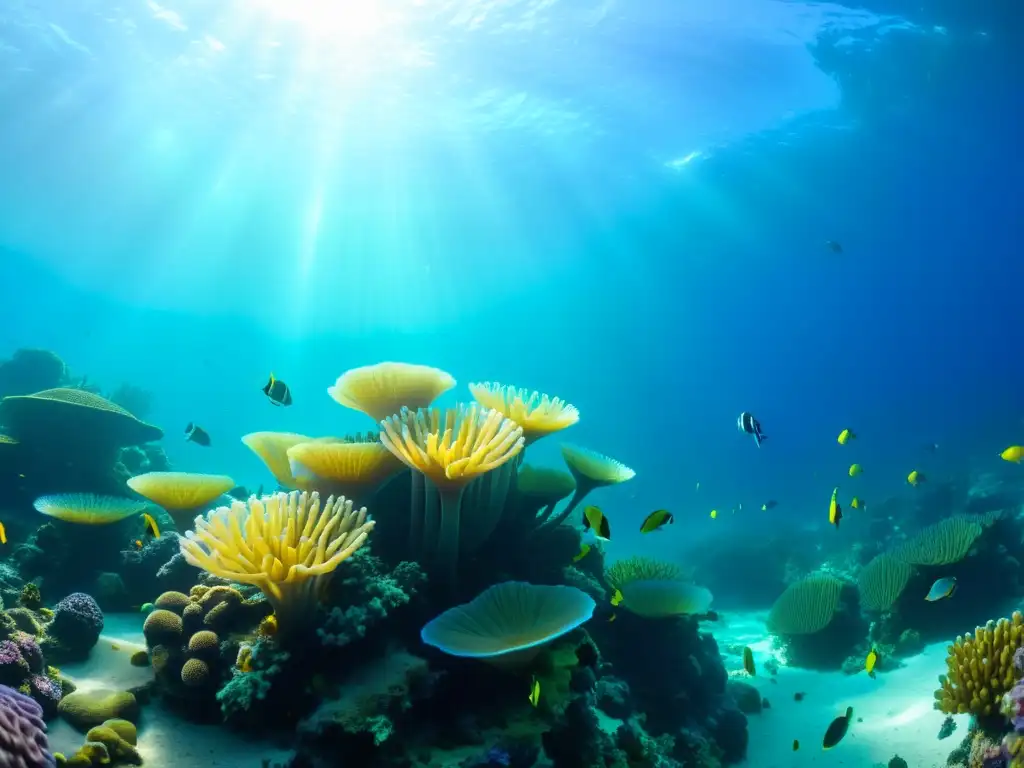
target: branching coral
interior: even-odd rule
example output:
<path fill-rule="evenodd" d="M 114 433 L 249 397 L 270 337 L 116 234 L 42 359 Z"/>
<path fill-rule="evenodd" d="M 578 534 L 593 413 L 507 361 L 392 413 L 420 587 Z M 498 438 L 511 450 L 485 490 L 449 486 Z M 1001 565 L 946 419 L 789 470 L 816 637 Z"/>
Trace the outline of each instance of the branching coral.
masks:
<path fill-rule="evenodd" d="M 989 623 L 976 629 L 974 635 L 960 636 L 947 649 L 947 674 L 940 677 L 941 687 L 935 691 L 935 708 L 947 714 L 969 713 L 976 716 L 992 715 L 999 710 L 1001 697 L 1012 688 L 1020 673 L 1014 667 L 1014 653 L 1024 642 L 1024 615 L 1016 611 L 1011 618 Z"/>
<path fill-rule="evenodd" d="M 330 496 L 322 507 L 319 495 L 294 492 L 289 494 L 280 493 L 260 499 L 252 498 L 246 502 L 236 501 L 229 507 L 221 507 L 196 520 L 196 529 L 181 540 L 182 552 L 190 564 L 229 581 L 251 584 L 259 588 L 273 607 L 282 636 L 307 626 L 316 610 L 321 578 L 330 574 L 364 544 L 375 523 L 366 519 L 366 509 L 354 510 L 350 501 Z"/>

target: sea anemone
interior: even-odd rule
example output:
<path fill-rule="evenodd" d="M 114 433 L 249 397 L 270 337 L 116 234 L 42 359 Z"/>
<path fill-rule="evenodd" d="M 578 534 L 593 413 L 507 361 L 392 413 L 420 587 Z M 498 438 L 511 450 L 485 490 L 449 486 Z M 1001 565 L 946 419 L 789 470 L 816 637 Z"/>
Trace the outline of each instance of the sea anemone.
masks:
<path fill-rule="evenodd" d="M 265 431 L 247 434 L 241 438 L 242 442 L 260 458 L 281 486 L 291 489 L 297 488 L 297 482 L 292 474 L 287 453 L 289 449 L 301 443 L 311 442 L 311 437 L 294 433 Z"/>
<path fill-rule="evenodd" d="M 576 407 L 559 398 L 524 389 L 491 382 L 484 383 L 471 383 L 468 387 L 475 400 L 483 406 L 497 411 L 522 427 L 526 446 L 545 436 L 572 426 L 579 421 L 579 413 Z"/>
<path fill-rule="evenodd" d="M 43 496 L 36 499 L 33 505 L 38 512 L 68 523 L 92 525 L 103 525 L 115 523 L 140 513 L 147 507 L 147 502 L 137 499 L 108 496 L 86 493 L 68 493 Z"/>
<path fill-rule="evenodd" d="M 180 472 L 150 472 L 130 478 L 127 482 L 128 487 L 147 499 L 164 508 L 172 518 L 178 531 L 183 531 L 190 528 L 198 510 L 216 499 L 235 486 L 234 480 L 227 476 Z"/>
<path fill-rule="evenodd" d="M 322 507 L 319 493 L 274 493 L 261 499 L 251 498 L 246 502 L 235 501 L 228 507 L 219 507 L 196 520 L 196 529 L 181 539 L 181 552 L 190 564 L 228 581 L 256 585 L 273 607 L 282 636 L 308 627 L 317 607 L 320 582 L 363 545 L 375 523 L 366 519 L 366 509 L 353 510 L 352 502 L 340 497 L 329 497 Z"/>
<path fill-rule="evenodd" d="M 327 390 L 329 395 L 341 405 L 365 413 L 378 422 L 399 413 L 404 407 L 413 410 L 429 407 L 438 396 L 451 389 L 455 384 L 455 379 L 449 374 L 439 369 L 422 365 L 392 362 L 384 362 L 379 364 L 351 369 L 340 376 L 334 385 Z"/>
<path fill-rule="evenodd" d="M 311 486 L 320 492 L 329 491 L 361 502 L 366 500 L 382 485 L 403 468 L 402 462 L 377 440 L 373 442 L 334 442 L 314 441 L 297 444 L 287 451 L 291 472 L 299 483 Z"/>
<path fill-rule="evenodd" d="M 451 579 L 456 573 L 460 538 L 460 520 L 463 491 L 470 482 L 510 461 L 523 449 L 522 428 L 495 411 L 472 404 L 445 410 L 435 409 L 406 410 L 382 421 L 381 442 L 404 463 L 430 481 L 436 487 L 437 493 L 427 488 L 423 515 L 413 504 L 412 535 L 415 540 L 423 526 L 422 542 L 429 548 L 436 543 L 438 559 L 447 566 Z M 502 495 L 502 505 L 489 505 L 485 512 L 487 520 L 477 521 L 476 528 L 492 531 L 500 517 L 504 499 Z"/>
<path fill-rule="evenodd" d="M 598 488 L 625 482 L 635 477 L 635 471 L 617 460 L 588 449 L 564 443 L 561 448 L 564 460 L 576 483 L 576 488 L 567 506 L 545 524 L 546 529 L 556 527 L 566 520 L 590 492 Z"/>
<path fill-rule="evenodd" d="M 518 666 L 529 662 L 543 647 L 590 620 L 596 605 L 595 601 L 581 590 L 566 585 L 540 586 L 513 580 L 491 586 L 468 603 L 451 608 L 430 621 L 420 632 L 423 642 L 453 656 L 478 659 L 504 666 Z"/>

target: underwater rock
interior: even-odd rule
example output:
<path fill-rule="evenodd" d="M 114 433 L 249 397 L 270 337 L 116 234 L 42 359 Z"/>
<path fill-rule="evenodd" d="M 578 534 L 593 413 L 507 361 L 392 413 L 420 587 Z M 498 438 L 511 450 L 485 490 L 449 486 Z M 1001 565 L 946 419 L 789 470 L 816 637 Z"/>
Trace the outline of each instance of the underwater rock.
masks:
<path fill-rule="evenodd" d="M 597 708 L 609 716 L 618 719 L 626 719 L 633 713 L 634 709 L 631 701 L 629 685 L 624 681 L 613 677 L 603 677 L 597 683 L 595 689 Z"/>
<path fill-rule="evenodd" d="M 0 363 L 0 398 L 9 396 L 26 395 L 60 386 L 63 382 L 66 374 L 66 367 L 61 358 L 51 351 L 41 349 L 23 348 L 15 351 L 11 358 Z"/>
<path fill-rule="evenodd" d="M 47 638 L 45 645 L 47 654 L 54 653 L 63 660 L 85 658 L 97 642 L 104 626 L 103 614 L 98 604 L 90 595 L 80 592 L 69 595 L 57 603 L 53 612 L 53 619 L 47 629 Z"/>
<path fill-rule="evenodd" d="M 709 721 L 707 727 L 722 753 L 722 761 L 726 764 L 740 762 L 746 757 L 749 739 L 747 720 L 744 714 L 737 709 L 721 709 Z"/>
<path fill-rule="evenodd" d="M 895 754 L 887 763 L 887 768 L 909 768 L 907 761 Z"/>
<path fill-rule="evenodd" d="M 727 685 L 727 692 L 732 698 L 741 712 L 745 714 L 760 714 L 762 710 L 762 699 L 758 689 L 754 686 L 748 683 L 736 680 L 730 680 Z"/>
<path fill-rule="evenodd" d="M 134 723 L 139 718 L 139 705 L 134 695 L 130 692 L 105 689 L 95 689 L 87 691 L 76 691 L 63 697 L 57 709 L 65 720 L 83 733 L 96 726 L 102 725 L 104 721 L 115 719 L 127 720 Z"/>

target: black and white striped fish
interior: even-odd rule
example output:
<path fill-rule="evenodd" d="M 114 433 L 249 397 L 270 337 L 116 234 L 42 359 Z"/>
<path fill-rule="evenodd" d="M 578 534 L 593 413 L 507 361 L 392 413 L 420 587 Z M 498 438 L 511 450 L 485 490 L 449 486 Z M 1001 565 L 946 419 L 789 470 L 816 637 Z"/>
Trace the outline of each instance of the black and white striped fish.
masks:
<path fill-rule="evenodd" d="M 753 415 L 747 412 L 742 412 L 737 420 L 737 426 L 739 430 L 752 436 L 759 448 L 761 445 L 762 441 L 766 439 L 759 422 Z"/>

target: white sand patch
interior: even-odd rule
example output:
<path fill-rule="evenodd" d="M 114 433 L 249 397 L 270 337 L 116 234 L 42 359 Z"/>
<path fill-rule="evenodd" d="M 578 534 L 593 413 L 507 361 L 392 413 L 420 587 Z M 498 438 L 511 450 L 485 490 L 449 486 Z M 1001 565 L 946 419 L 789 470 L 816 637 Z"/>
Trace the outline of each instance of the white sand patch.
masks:
<path fill-rule="evenodd" d="M 957 730 L 950 738 L 940 741 L 936 737 L 946 716 L 933 708 L 933 694 L 938 685 L 938 676 L 946 671 L 946 642 L 932 645 L 919 655 L 904 661 L 905 667 L 889 672 L 879 672 L 873 680 L 864 673 L 849 676 L 839 672 L 816 672 L 782 666 L 774 678 L 762 670 L 770 655 L 777 658 L 761 615 L 728 614 L 726 628 L 707 625 L 720 645 L 727 670 L 741 669 L 742 661 L 726 652 L 729 645 L 750 645 L 758 671 L 757 677 L 742 679 L 756 686 L 771 707 L 761 714 L 749 716 L 750 744 L 746 765 L 761 768 L 792 768 L 813 765 L 865 768 L 885 763 L 897 753 L 915 768 L 944 768 L 948 754 L 959 744 L 969 724 L 967 715 L 957 717 Z M 845 739 L 831 751 L 824 751 L 820 744 L 829 723 L 849 706 L 854 707 L 854 720 Z M 800 750 L 792 752 L 793 739 L 800 740 Z M 797 691 L 806 694 L 800 703 L 793 699 Z"/>
<path fill-rule="evenodd" d="M 167 768 L 260 768 L 262 760 L 283 761 L 288 753 L 249 736 L 241 736 L 222 727 L 189 723 L 164 708 L 158 700 L 143 708 L 139 729 L 139 750 L 147 765 Z M 141 634 L 142 616 L 130 614 L 105 616 L 105 632 L 86 661 L 62 666 L 62 672 L 82 690 L 101 688 L 124 690 L 144 684 L 153 678 L 149 667 L 138 668 L 130 664 L 131 653 L 145 649 Z M 83 742 L 83 735 L 58 717 L 48 724 L 51 750 L 73 754 Z"/>

